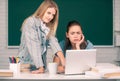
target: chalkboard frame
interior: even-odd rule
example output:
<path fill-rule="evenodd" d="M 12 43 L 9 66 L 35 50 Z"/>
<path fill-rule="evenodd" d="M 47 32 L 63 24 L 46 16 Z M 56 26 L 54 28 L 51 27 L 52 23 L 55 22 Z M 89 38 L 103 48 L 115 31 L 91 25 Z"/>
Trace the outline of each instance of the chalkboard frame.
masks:
<path fill-rule="evenodd" d="M 10 28 L 10 26 L 11 26 L 9 21 L 13 21 L 12 18 L 13 17 L 15 16 L 12 16 L 17 13 L 18 14 L 17 10 L 16 13 L 15 13 L 14 9 L 13 11 L 9 11 L 12 10 L 10 8 L 10 4 L 13 3 L 16 4 L 16 3 L 14 3 L 14 0 L 8 0 L 8 43 L 8 48 L 14 48 L 19 47 L 19 44 L 15 45 L 9 44 L 9 41 L 13 41 L 14 43 L 14 41 L 9 39 L 12 39 L 10 37 L 12 36 L 9 36 L 10 35 L 10 31 L 9 30 L 13 28 Z M 101 45 L 94 45 L 97 47 L 109 47 L 114 46 L 114 30 L 113 32 L 114 28 L 113 26 L 114 24 L 112 19 L 112 43 L 109 45 L 103 45 L 105 44 Z M 20 26 L 19 24 L 19 28 L 18 32 L 15 33 L 17 33 L 21 32 L 20 29 L 21 25 L 22 25 L 23 20 L 31 14 L 34 12 L 31 12 L 27 14 L 27 16 L 22 18 L 20 22 L 21 24 Z M 114 7 L 113 9 L 114 5 L 114 0 L 112 0 L 112 18 L 113 20 L 113 15 L 114 13 L 113 11 Z M 60 7 L 62 6 L 57 3 L 60 8 L 60 17 L 59 17 L 61 20 L 61 10 L 65 7 Z M 39 3 L 35 3 L 32 5 L 37 4 L 36 7 L 37 8 L 42 1 L 43 0 L 39 0 Z M 70 17 L 72 18 L 68 18 L 68 21 L 75 19 L 76 18 Z M 27 10 L 23 12 L 29 12 L 29 8 L 29 7 L 25 9 Z M 20 3 L 18 1 L 17 4 L 18 3 L 17 6 L 21 7 Z M 28 2 L 30 1 L 24 0 L 23 1 L 24 3 L 27 2 Z M 57 33 L 60 28 L 61 29 L 62 28 L 58 26 L 58 27 Z M 61 39 L 57 36 L 60 36 L 58 34 L 58 32 L 56 36 L 59 38 L 57 39 Z M 60 3 L 61 4 L 63 4 L 64 1 Z M 20 44 L 20 38 L 19 39 L 18 43 L 19 42 Z M 24 9 L 25 5 L 24 7 L 23 5 L 23 11 Z M 16 7 L 12 4 L 12 8 L 13 6 Z M 25 13 L 22 13 L 23 16 Z M 64 27 L 66 26 L 67 22 L 66 23 Z M 32 10 L 34 11 L 37 9 Z M 63 20 L 58 21 L 60 22 Z M 55 0 L 56 2 L 58 1 L 56 0 Z M 19 33 L 19 37 L 20 37 L 20 35 Z M 76 20 L 78 19 L 77 17 Z M 21 0 L 19 0 L 21 1 L 23 0 Z M 91 0 L 87 0 L 89 1 Z M 68 7 L 67 9 L 69 9 Z M 12 33 L 11 35 L 13 35 Z M 69 0 L 68 1 L 69 3 Z M 67 3 L 66 4 L 67 6 Z M 83 25 L 84 27 L 84 24 Z M 65 34 L 65 31 L 64 32 Z M 63 32 L 62 33 L 63 35 Z"/>

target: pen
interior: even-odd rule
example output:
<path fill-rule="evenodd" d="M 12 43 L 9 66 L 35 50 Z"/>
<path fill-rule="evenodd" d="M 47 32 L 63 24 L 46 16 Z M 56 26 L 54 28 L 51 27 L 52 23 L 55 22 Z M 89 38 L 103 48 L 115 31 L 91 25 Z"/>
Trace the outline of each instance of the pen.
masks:
<path fill-rule="evenodd" d="M 16 63 L 16 59 L 17 58 L 13 57 L 14 62 L 12 63 Z"/>
<path fill-rule="evenodd" d="M 12 59 L 12 63 L 16 63 L 16 60 L 13 55 L 11 58 Z"/>
<path fill-rule="evenodd" d="M 19 63 L 19 57 L 16 57 L 16 63 Z"/>
<path fill-rule="evenodd" d="M 9 62 L 12 63 L 12 60 L 10 56 L 9 58 Z"/>

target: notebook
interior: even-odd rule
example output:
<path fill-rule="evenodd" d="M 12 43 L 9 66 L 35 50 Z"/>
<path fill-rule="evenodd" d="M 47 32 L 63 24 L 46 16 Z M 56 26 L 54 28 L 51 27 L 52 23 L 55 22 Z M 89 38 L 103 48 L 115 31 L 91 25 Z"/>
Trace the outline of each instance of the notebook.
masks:
<path fill-rule="evenodd" d="M 66 61 L 65 70 L 65 74 L 81 74 L 86 73 L 84 72 L 90 70 L 91 67 L 95 67 L 96 65 L 96 49 L 86 49 L 82 50 L 66 50 Z"/>
<path fill-rule="evenodd" d="M 12 77 L 13 75 L 13 71 L 12 71 L 8 69 L 0 69 L 0 77 Z"/>

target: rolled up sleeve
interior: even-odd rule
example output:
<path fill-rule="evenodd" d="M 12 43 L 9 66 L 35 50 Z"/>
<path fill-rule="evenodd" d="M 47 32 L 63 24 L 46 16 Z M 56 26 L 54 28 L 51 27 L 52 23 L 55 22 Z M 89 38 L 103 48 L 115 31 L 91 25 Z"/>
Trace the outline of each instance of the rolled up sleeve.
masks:
<path fill-rule="evenodd" d="M 60 46 L 56 37 L 54 36 L 50 36 L 49 39 L 49 43 L 51 48 L 53 52 L 53 54 L 55 54 L 59 51 L 63 51 L 62 50 Z"/>

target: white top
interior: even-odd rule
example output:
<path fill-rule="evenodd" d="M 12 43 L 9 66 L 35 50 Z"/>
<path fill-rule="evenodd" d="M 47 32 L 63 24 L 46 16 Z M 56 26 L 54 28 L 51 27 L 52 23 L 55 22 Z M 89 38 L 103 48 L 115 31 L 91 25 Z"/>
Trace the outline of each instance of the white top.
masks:
<path fill-rule="evenodd" d="M 71 79 L 72 81 L 72 79 L 76 80 L 85 79 L 102 79 L 99 77 L 90 76 L 82 75 L 66 75 L 62 74 L 50 75 L 49 73 L 39 74 L 23 73 L 19 73 L 21 74 L 17 74 L 12 77 L 0 77 L 0 79 L 26 79 L 24 80 L 31 79 L 44 80 L 55 80 L 53 79 L 58 80 L 67 80 Z"/>
<path fill-rule="evenodd" d="M 31 80 L 29 79 L 34 80 L 84 80 L 82 79 L 86 80 L 90 80 L 88 79 L 92 80 L 95 79 L 93 80 L 98 80 L 103 79 L 101 80 L 106 79 L 102 77 L 104 76 L 100 76 L 99 72 L 96 73 L 91 71 L 87 71 L 85 75 L 79 75 L 81 74 L 77 75 L 72 75 L 58 74 L 54 74 L 56 75 L 52 74 L 54 75 L 48 73 L 48 71 L 46 71 L 46 72 L 42 74 L 38 74 L 26 73 L 15 73 L 14 72 L 13 77 L 0 77 L 0 79 L 9 79 L 7 80 L 12 79 L 16 79 L 27 80 Z M 106 65 L 108 65 L 107 68 L 109 65 L 109 69 L 111 67 L 114 69 L 113 67 L 116 66 L 114 64 L 104 63 L 97 63 L 98 66 L 95 67 L 106 67 Z M 107 79 L 116 79 L 114 80 L 120 79 L 120 76 L 114 76 Z M 102 68 L 101 69 L 102 71 Z M 118 70 L 117 71 L 118 73 Z"/>

